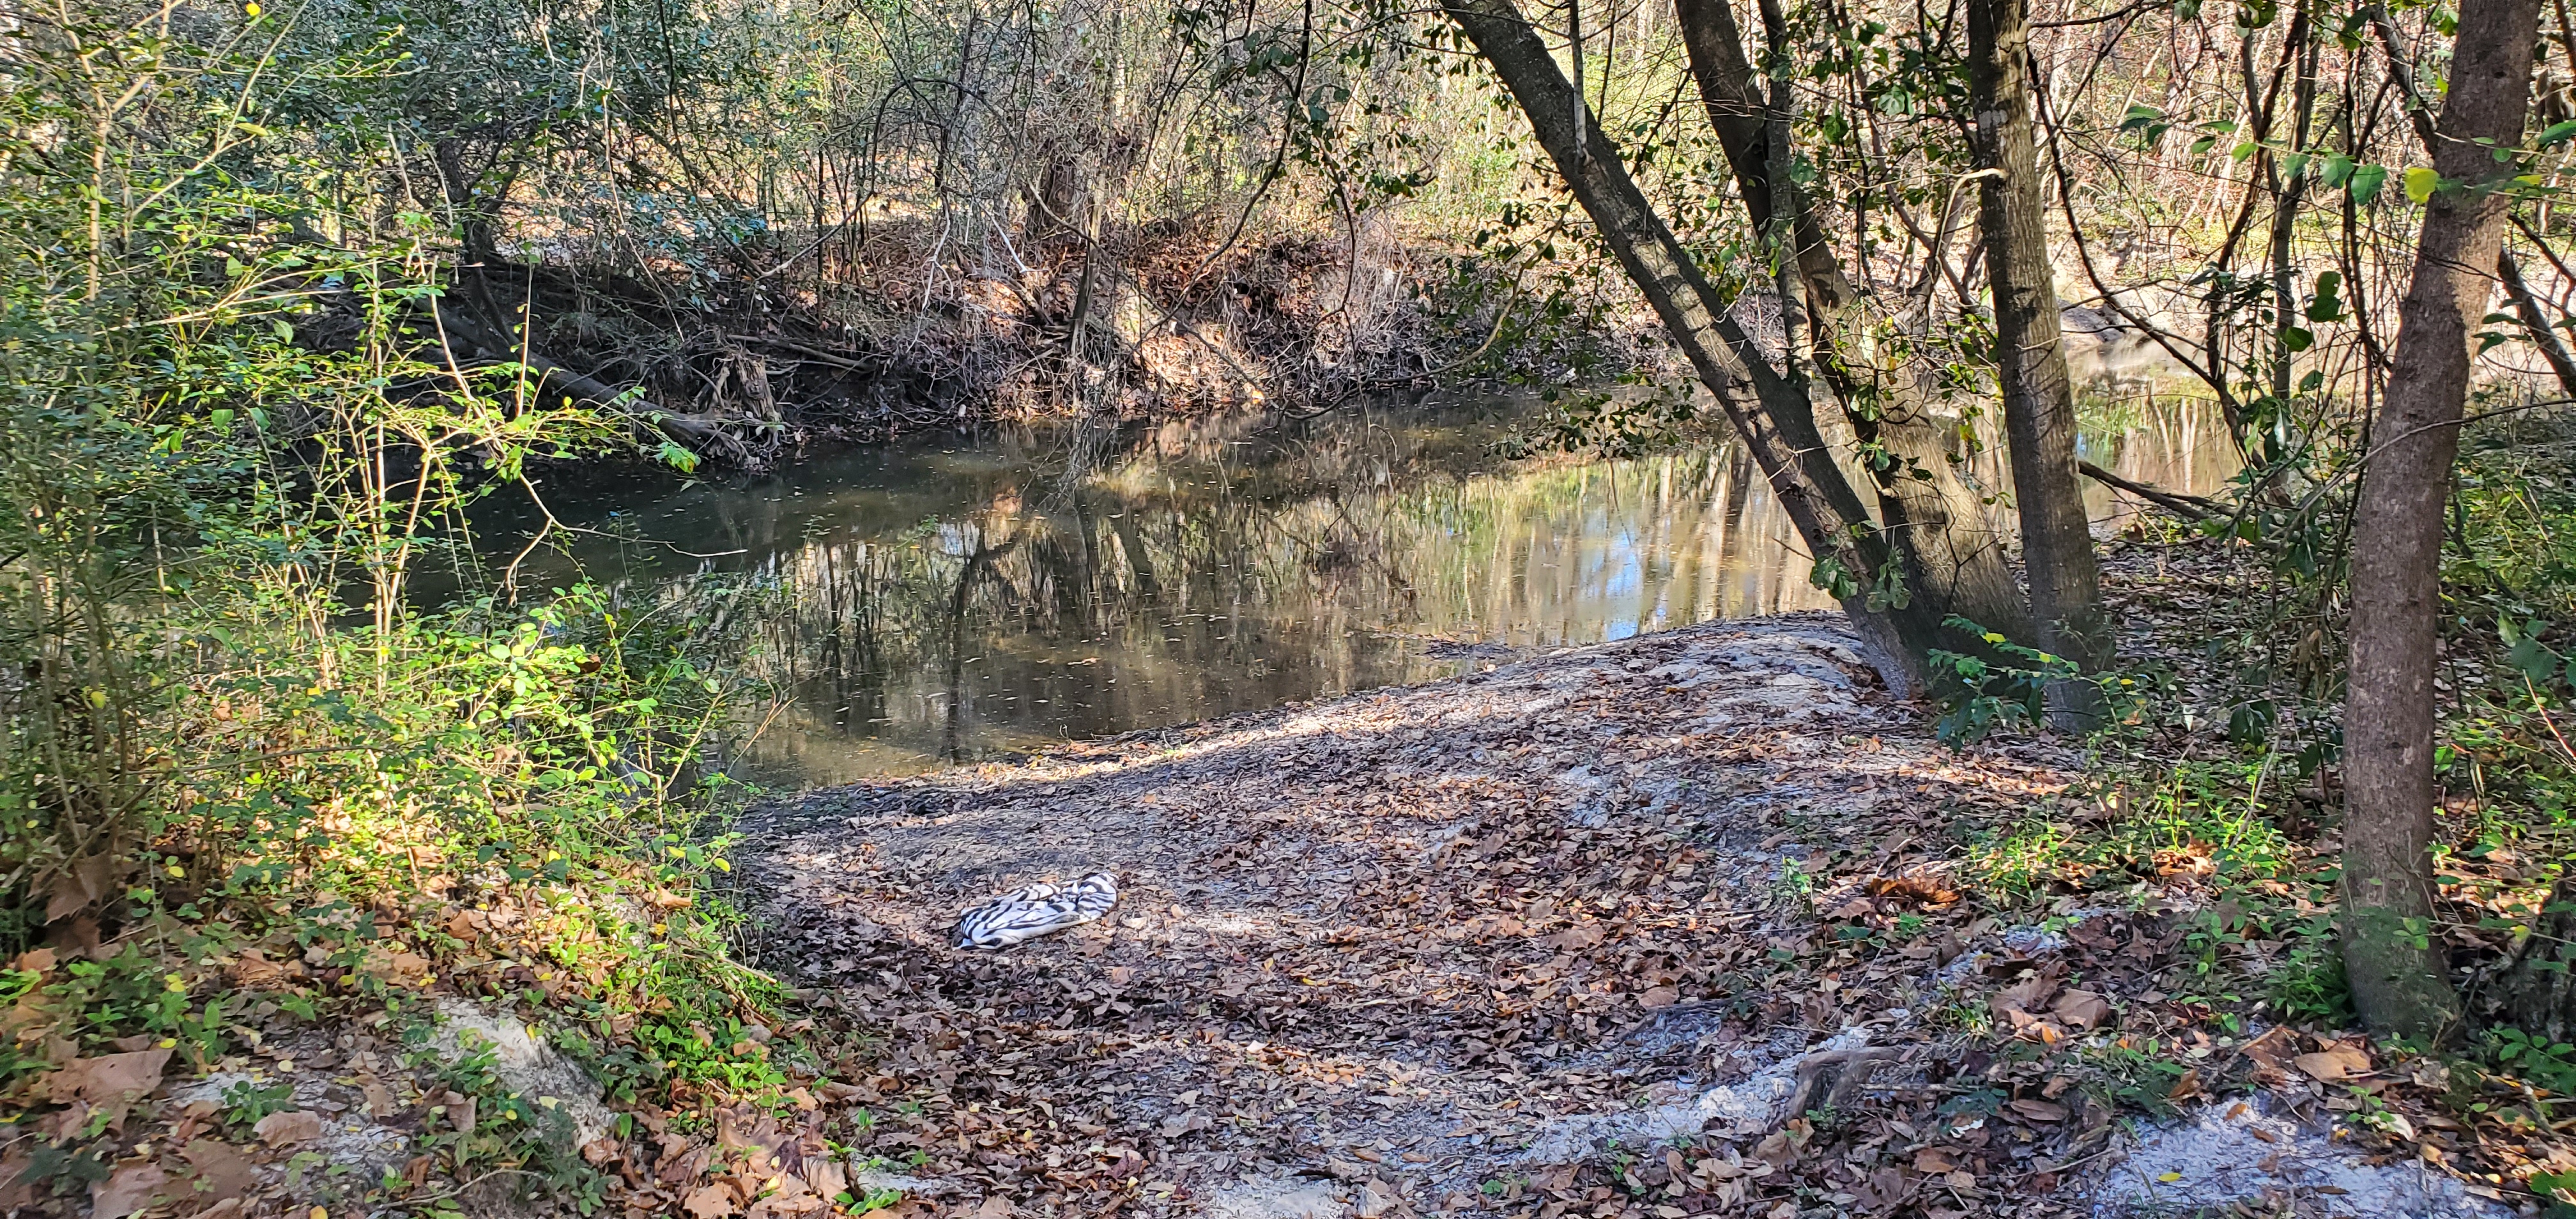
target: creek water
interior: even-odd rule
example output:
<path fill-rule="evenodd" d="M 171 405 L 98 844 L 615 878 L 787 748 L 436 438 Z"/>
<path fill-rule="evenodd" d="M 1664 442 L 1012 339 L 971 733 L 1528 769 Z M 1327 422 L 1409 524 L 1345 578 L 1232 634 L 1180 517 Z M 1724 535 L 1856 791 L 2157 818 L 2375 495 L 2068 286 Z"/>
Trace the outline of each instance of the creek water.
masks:
<path fill-rule="evenodd" d="M 1637 458 L 1506 458 L 1499 447 L 1539 409 L 1531 398 L 1493 397 L 1355 407 L 1291 426 L 1231 415 L 1103 434 L 1062 426 L 1016 427 L 815 456 L 769 474 L 716 481 L 663 480 L 593 488 L 548 503 L 570 532 L 531 575 L 560 580 L 578 574 L 718 628 L 777 697 L 748 714 L 756 734 L 732 765 L 743 779 L 780 789 L 826 785 L 1472 670 L 1525 650 L 1588 644 L 1697 621 L 1831 607 L 1768 488 L 1738 447 L 1716 438 Z M 2200 404 L 2172 399 L 2093 410 L 2083 456 L 2124 476 L 2178 490 L 2207 491 L 2235 471 L 2232 448 Z M 2133 509 L 2091 486 L 2097 518 Z"/>

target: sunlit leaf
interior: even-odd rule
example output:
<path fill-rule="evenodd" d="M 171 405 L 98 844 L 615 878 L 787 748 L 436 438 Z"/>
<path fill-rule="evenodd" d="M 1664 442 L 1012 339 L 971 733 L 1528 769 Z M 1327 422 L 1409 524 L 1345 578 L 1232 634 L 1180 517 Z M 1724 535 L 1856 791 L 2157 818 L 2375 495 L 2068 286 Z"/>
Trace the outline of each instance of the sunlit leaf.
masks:
<path fill-rule="evenodd" d="M 2437 170 L 2427 167 L 2418 166 L 2407 169 L 2403 179 L 2403 188 L 2408 200 L 2420 204 L 2428 202 L 2441 184 L 2441 177 Z"/>

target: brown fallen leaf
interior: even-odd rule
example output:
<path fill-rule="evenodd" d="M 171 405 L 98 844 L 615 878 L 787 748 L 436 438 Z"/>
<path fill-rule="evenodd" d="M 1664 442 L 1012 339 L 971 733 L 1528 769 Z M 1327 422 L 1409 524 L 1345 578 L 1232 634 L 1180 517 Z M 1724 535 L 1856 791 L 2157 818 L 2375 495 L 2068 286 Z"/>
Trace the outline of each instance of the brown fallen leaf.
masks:
<path fill-rule="evenodd" d="M 2287 1026 L 2275 1026 L 2260 1036 L 2246 1043 L 2241 1051 L 2263 1068 L 2282 1070 L 2294 1055 L 2296 1036 Z"/>
<path fill-rule="evenodd" d="M 183 1147 L 180 1154 L 192 1168 L 194 1179 L 188 1183 L 187 1191 L 197 1202 L 208 1203 L 244 1197 L 258 1184 L 256 1165 L 248 1155 L 227 1143 L 210 1139 L 196 1139 Z"/>
<path fill-rule="evenodd" d="M 2051 1014 L 2060 1022 L 2079 1030 L 2092 1028 L 2102 1023 L 2110 1015 L 2110 1003 L 2098 993 L 2082 990 L 2068 990 L 2058 997 L 2051 1009 Z"/>
<path fill-rule="evenodd" d="M 2350 1076 L 2344 1058 L 2326 1053 L 2309 1053 L 2299 1055 L 2292 1059 L 2292 1063 L 2298 1070 L 2321 1082 L 2331 1083 L 2343 1081 Z"/>
<path fill-rule="evenodd" d="M 431 961 L 412 952 L 393 952 L 381 971 L 371 970 L 399 980 L 418 979 L 427 974 L 431 967 Z"/>
<path fill-rule="evenodd" d="M 2325 1047 L 2319 1052 L 2335 1059 L 2343 1065 L 2347 1075 L 2361 1075 L 2369 1072 L 2374 1065 L 2367 1050 L 2361 1043 L 2354 1041 L 2339 1041 Z"/>
<path fill-rule="evenodd" d="M 2201 1080 L 2197 1068 L 2188 1069 L 2168 1093 L 2167 1100 L 2180 1101 L 2197 1094 L 2201 1089 Z"/>
<path fill-rule="evenodd" d="M 723 1183 L 711 1183 L 692 1191 L 682 1202 L 683 1208 L 696 1219 L 722 1219 L 735 1213 L 736 1203 L 732 1189 Z"/>
<path fill-rule="evenodd" d="M 751 1219 L 772 1219 L 805 1215 L 824 1210 L 829 1204 L 826 1199 L 815 1194 L 801 1177 L 791 1173 L 776 1178 L 776 1191 L 755 1201 L 750 1208 Z"/>
<path fill-rule="evenodd" d="M 2064 1107 L 2052 1102 L 2030 1098 L 2012 1100 L 2007 1107 L 2015 1113 L 2032 1121 L 2047 1122 L 2060 1122 L 2066 1118 L 2067 1112 Z"/>
<path fill-rule="evenodd" d="M 71 1060 L 46 1078 L 48 1099 L 57 1104 L 67 1104 L 79 1099 L 98 1107 L 131 1100 L 153 1091 L 159 1084 L 172 1051 L 168 1049 L 151 1049 L 142 1051 Z"/>
<path fill-rule="evenodd" d="M 477 1127 L 477 1103 L 475 1099 L 452 1091 L 445 1094 L 440 1108 L 448 1121 L 459 1133 L 471 1134 Z"/>
<path fill-rule="evenodd" d="M 308 1111 L 295 1110 L 276 1112 L 262 1118 L 253 1128 L 254 1134 L 270 1147 L 285 1147 L 319 1138 L 324 1133 L 324 1123 L 320 1114 Z"/>
<path fill-rule="evenodd" d="M 1989 1000 L 1990 1009 L 1997 1017 L 2010 1019 L 2016 1015 L 2027 1018 L 2034 1018 L 2047 1011 L 2047 1002 L 2056 989 L 2056 982 L 2042 977 L 2032 977 L 1995 993 Z M 2011 1021 L 2017 1028 L 2028 1021 L 2024 1019 Z"/>
<path fill-rule="evenodd" d="M 1568 950 L 1586 948 L 1600 943 L 1605 936 L 1598 924 L 1586 924 L 1565 930 L 1543 938 L 1540 942 L 1551 947 Z"/>
<path fill-rule="evenodd" d="M 1659 986 L 1648 989 L 1639 996 L 1640 1005 L 1647 1010 L 1657 1010 L 1673 1006 L 1679 1001 L 1679 993 L 1677 989 L 1666 986 Z"/>
<path fill-rule="evenodd" d="M 1882 877 L 1868 881 L 1867 890 L 1872 896 L 1894 899 L 1924 906 L 1944 906 L 1958 901 L 1958 894 L 1927 879 L 1916 877 Z"/>
<path fill-rule="evenodd" d="M 150 1207 L 156 1197 L 167 1193 L 168 1173 L 156 1163 L 144 1162 L 121 1166 L 104 1179 L 93 1183 L 90 1189 L 94 1219 L 119 1219 Z"/>
<path fill-rule="evenodd" d="M 82 860 L 55 881 L 47 904 L 44 922 L 53 923 L 96 904 L 110 891 L 117 877 L 125 871 L 127 865 L 115 855 L 101 853 Z"/>

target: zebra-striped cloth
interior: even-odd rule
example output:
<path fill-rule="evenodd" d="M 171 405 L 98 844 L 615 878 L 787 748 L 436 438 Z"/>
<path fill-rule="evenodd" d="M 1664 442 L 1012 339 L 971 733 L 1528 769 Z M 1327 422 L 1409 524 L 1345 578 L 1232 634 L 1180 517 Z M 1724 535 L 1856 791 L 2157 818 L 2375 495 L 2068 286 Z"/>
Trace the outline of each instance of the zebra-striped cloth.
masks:
<path fill-rule="evenodd" d="M 1105 872 L 1091 875 L 1072 885 L 1033 884 L 989 900 L 963 913 L 955 929 L 955 944 L 961 948 L 1001 948 L 1099 918 L 1112 909 L 1118 898 L 1116 876 Z"/>

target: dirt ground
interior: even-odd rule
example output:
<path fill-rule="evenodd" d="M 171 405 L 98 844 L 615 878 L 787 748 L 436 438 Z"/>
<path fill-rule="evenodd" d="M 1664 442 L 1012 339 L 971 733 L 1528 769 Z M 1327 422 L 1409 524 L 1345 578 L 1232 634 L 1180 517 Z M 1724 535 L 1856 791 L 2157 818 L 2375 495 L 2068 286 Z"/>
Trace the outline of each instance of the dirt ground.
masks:
<path fill-rule="evenodd" d="M 2032 1079 L 2029 1115 L 1954 1121 L 1936 1107 L 1990 1061 L 1944 1013 L 1988 979 L 2064 975 L 2043 960 L 2063 938 L 1943 920 L 1955 825 L 2054 799 L 2074 758 L 2044 743 L 1955 755 L 1881 689 L 1836 616 L 1713 623 L 1517 660 L 1462 678 L 1079 745 L 1033 761 L 820 791 L 763 811 L 737 861 L 769 898 L 756 912 L 765 963 L 885 1037 L 875 1077 L 849 1099 L 875 1116 L 857 1150 L 887 1159 L 920 1208 L 1033 1215 L 1375 1216 L 1483 1209 L 1539 1215 L 1804 1210 L 2016 1211 L 2072 1180 L 2071 1149 L 2097 1147 L 2109 1115 Z M 1107 919 L 999 952 L 961 952 L 946 939 L 958 911 L 998 891 L 1101 870 L 1119 875 L 1123 898 Z M 2103 949 L 2153 958 L 2153 904 L 2088 923 Z M 1604 1159 L 1604 1150 L 1679 1138 L 1695 1150 Z M 1793 1115 L 1854 1114 L 1832 1130 Z"/>

